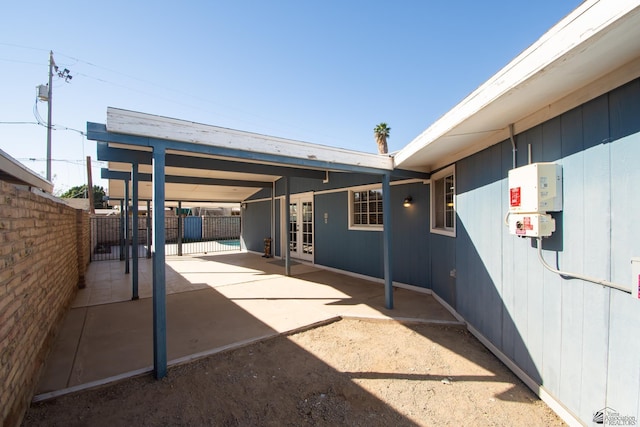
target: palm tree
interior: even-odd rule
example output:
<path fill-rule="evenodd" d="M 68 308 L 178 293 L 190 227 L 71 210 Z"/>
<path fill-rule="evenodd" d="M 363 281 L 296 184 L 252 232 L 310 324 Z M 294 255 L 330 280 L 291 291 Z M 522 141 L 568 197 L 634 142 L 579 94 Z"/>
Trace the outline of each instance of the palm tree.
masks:
<path fill-rule="evenodd" d="M 378 146 L 378 150 L 379 154 L 387 154 L 388 152 L 387 139 L 389 136 L 391 128 L 385 123 L 383 122 L 379 124 L 374 128 L 374 135 Z"/>

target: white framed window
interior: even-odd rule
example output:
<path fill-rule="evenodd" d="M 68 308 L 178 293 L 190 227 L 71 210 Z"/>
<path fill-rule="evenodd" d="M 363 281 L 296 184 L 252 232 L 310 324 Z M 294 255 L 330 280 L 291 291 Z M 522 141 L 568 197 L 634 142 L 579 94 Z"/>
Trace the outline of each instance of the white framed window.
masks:
<path fill-rule="evenodd" d="M 372 230 L 383 230 L 383 210 L 382 189 L 380 185 L 374 186 L 360 187 L 349 190 L 349 229 Z"/>
<path fill-rule="evenodd" d="M 430 232 L 453 237 L 457 236 L 455 226 L 456 221 L 455 206 L 455 165 L 452 165 L 432 175 L 431 180 L 431 207 Z"/>

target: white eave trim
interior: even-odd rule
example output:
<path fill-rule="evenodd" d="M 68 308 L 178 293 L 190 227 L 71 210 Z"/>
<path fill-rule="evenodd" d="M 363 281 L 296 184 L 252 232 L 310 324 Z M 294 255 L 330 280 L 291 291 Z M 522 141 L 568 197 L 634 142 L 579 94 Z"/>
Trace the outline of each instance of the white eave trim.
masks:
<path fill-rule="evenodd" d="M 251 152 L 271 154 L 300 159 L 387 170 L 393 170 L 393 159 L 389 156 L 365 153 L 292 140 L 186 121 L 143 113 L 108 107 L 106 128 L 109 132 L 198 144 Z"/>
<path fill-rule="evenodd" d="M 591 0 L 583 3 L 553 27 L 532 45 L 514 59 L 501 70 L 433 124 L 401 150 L 394 158 L 396 167 L 402 167 L 402 163 L 416 153 L 449 133 L 456 127 L 491 104 L 496 102 L 519 86 L 525 85 L 537 75 L 544 73 L 546 68 L 559 59 L 577 49 L 582 44 L 622 17 L 639 7 L 638 1 L 622 0 Z"/>
<path fill-rule="evenodd" d="M 53 184 L 29 169 L 2 150 L 0 150 L 0 169 L 3 173 L 12 177 L 14 182 L 18 182 L 22 184 L 41 189 L 48 193 L 52 193 L 53 189 Z"/>

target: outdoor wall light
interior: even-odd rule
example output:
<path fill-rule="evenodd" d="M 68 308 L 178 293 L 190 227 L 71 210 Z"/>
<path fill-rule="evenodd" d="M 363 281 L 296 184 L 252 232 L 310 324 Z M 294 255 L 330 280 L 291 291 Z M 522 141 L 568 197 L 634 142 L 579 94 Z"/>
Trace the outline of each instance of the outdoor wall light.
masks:
<path fill-rule="evenodd" d="M 411 196 L 407 196 L 404 200 L 403 202 L 403 206 L 406 208 L 410 206 L 411 206 L 412 202 L 412 198 Z"/>
<path fill-rule="evenodd" d="M 245 210 L 247 209 L 247 205 L 246 203 L 242 203 L 241 206 L 242 209 Z"/>

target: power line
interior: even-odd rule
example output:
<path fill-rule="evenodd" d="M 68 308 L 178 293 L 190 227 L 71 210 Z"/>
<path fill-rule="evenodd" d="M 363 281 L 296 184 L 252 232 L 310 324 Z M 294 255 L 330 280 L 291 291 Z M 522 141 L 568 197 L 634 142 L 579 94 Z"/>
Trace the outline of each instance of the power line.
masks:
<path fill-rule="evenodd" d="M 147 84 L 164 90 L 170 92 L 216 107 L 216 115 L 220 117 L 224 117 L 252 125 L 257 125 L 263 127 L 271 127 L 272 131 L 278 131 L 273 125 L 284 126 L 288 129 L 295 129 L 320 136 L 324 138 L 337 138 L 333 136 L 319 133 L 315 131 L 310 131 L 297 125 L 265 117 L 259 114 L 253 113 L 243 109 L 227 105 L 217 104 L 209 99 L 181 91 L 129 74 L 113 69 L 101 66 L 97 64 L 72 56 L 62 52 L 55 52 L 59 55 L 67 58 L 75 62 L 76 64 L 81 63 L 105 71 Z M 84 77 L 133 92 L 163 100 L 178 105 L 198 111 L 206 113 L 211 112 L 194 105 L 169 97 L 158 96 L 157 93 L 149 93 L 104 79 L 87 74 L 76 72 L 75 75 Z M 0 43 L 2 45 L 37 51 L 47 51 L 44 49 L 28 46 L 6 43 Z M 267 122 L 267 124 L 243 118 L 242 116 L 248 116 L 259 119 Z M 220 111 L 228 111 L 231 110 L 242 115 L 236 116 L 225 114 Z M 69 127 L 65 129 L 81 133 L 83 132 Z"/>

